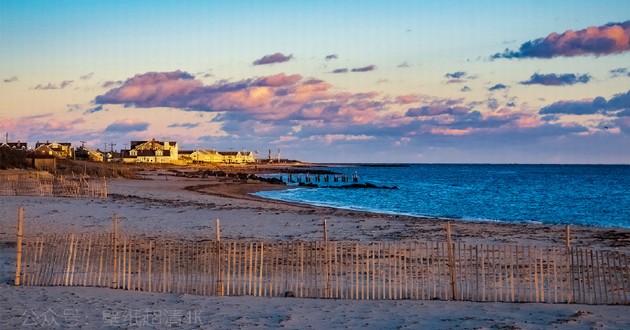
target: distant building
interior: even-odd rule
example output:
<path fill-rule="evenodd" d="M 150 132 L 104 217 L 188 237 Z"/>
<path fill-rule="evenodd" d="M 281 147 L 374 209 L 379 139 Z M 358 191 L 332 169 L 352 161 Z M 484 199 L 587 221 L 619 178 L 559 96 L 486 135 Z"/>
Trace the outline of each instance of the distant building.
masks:
<path fill-rule="evenodd" d="M 221 151 L 202 149 L 197 150 L 183 151 L 180 152 L 180 160 L 187 163 L 224 163 L 233 164 L 254 163 L 256 160 L 253 153 L 248 151 L 240 151 L 236 152 L 228 151 Z"/>
<path fill-rule="evenodd" d="M 103 162 L 104 158 L 103 153 L 98 150 L 93 150 L 82 146 L 82 147 L 77 148 L 75 151 L 75 158 L 78 160 L 83 160 L 95 162 Z"/>
<path fill-rule="evenodd" d="M 150 141 L 131 141 L 130 148 L 129 150 L 122 150 L 122 156 L 123 162 L 132 163 L 130 162 L 145 163 L 177 163 L 179 156 L 177 142 L 159 141 L 153 139 Z"/>
<path fill-rule="evenodd" d="M 240 151 L 236 152 L 219 152 L 223 157 L 223 162 L 226 163 L 235 163 L 239 164 L 244 163 L 255 163 L 256 161 L 253 152 L 247 151 Z"/>
<path fill-rule="evenodd" d="M 5 136 L 5 141 L 4 143 L 0 145 L 0 147 L 11 148 L 9 149 L 25 152 L 28 150 L 28 146 L 26 142 L 22 142 L 18 140 L 17 142 L 9 142 L 8 137 L 8 132 Z"/>

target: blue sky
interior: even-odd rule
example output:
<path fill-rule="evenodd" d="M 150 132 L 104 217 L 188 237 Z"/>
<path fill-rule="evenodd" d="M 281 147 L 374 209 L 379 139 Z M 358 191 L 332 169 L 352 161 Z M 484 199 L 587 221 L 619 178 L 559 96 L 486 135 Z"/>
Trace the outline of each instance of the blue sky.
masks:
<path fill-rule="evenodd" d="M 94 148 L 112 142 L 123 148 L 130 140 L 151 139 L 177 140 L 182 148 L 251 149 L 265 156 L 268 149 L 281 150 L 283 156 L 308 161 L 391 162 L 630 163 L 630 52 L 628 46 L 630 4 L 626 1 L 531 1 L 515 3 L 498 1 L 275 1 L 0 1 L 0 130 L 8 132 L 11 140 L 72 142 L 85 141 Z"/>

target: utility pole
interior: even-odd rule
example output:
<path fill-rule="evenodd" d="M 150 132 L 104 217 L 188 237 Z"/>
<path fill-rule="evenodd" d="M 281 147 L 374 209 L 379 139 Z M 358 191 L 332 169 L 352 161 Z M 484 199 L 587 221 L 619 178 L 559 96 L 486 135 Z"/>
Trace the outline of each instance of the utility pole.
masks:
<path fill-rule="evenodd" d="M 117 145 L 113 143 L 110 143 L 109 145 L 111 149 L 110 150 L 113 155 L 114 150 L 113 147 Z"/>
<path fill-rule="evenodd" d="M 84 149 L 84 144 L 85 146 L 86 141 L 81 140 L 80 142 L 82 143 L 81 148 Z"/>

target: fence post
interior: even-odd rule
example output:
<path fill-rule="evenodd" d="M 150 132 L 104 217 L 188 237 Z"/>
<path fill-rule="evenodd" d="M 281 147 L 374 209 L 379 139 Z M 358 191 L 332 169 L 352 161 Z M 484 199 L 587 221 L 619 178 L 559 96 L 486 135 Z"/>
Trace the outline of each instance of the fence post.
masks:
<path fill-rule="evenodd" d="M 324 251 L 325 265 L 326 272 L 325 279 L 325 286 L 326 298 L 331 298 L 332 294 L 331 277 L 331 269 L 329 253 L 328 240 L 328 228 L 327 219 L 324 219 L 323 224 Z"/>
<path fill-rule="evenodd" d="M 216 291 L 218 296 L 222 296 L 224 295 L 222 279 L 221 260 L 221 254 L 220 231 L 220 220 L 216 218 L 216 258 L 217 262 L 216 266 L 217 276 Z"/>
<path fill-rule="evenodd" d="M 448 264 L 451 282 L 451 291 L 453 300 L 457 300 L 456 284 L 455 267 L 454 257 L 453 244 L 451 235 L 451 231 L 450 222 L 446 222 L 446 226 L 447 242 Z"/>
<path fill-rule="evenodd" d="M 113 242 L 113 277 L 111 285 L 112 288 L 117 288 L 118 284 L 118 260 L 117 249 L 118 245 L 119 225 L 119 219 L 117 213 L 114 213 L 112 218 L 113 234 L 112 240 Z"/>
<path fill-rule="evenodd" d="M 15 285 L 18 286 L 21 284 L 21 271 L 22 251 L 23 229 L 23 218 L 24 208 L 20 207 L 18 211 L 17 228 L 17 232 L 16 255 L 16 262 L 15 281 Z"/>
<path fill-rule="evenodd" d="M 566 254 L 567 264 L 570 269 L 568 273 L 569 279 L 569 284 L 570 294 L 567 303 L 571 303 L 575 301 L 574 279 L 575 273 L 574 275 L 573 253 L 571 243 L 570 225 L 566 225 L 565 230 L 565 238 Z"/>

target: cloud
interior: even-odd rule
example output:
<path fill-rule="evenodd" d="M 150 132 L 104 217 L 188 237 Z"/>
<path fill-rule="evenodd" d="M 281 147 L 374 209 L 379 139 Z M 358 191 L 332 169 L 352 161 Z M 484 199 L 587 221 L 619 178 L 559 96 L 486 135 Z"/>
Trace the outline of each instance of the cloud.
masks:
<path fill-rule="evenodd" d="M 62 89 L 68 86 L 74 82 L 71 80 L 65 80 L 60 83 L 59 88 Z"/>
<path fill-rule="evenodd" d="M 509 87 L 503 84 L 499 83 L 500 84 L 497 84 L 493 86 L 488 89 L 489 91 L 493 91 L 500 90 L 508 88 Z"/>
<path fill-rule="evenodd" d="M 466 72 L 462 71 L 455 71 L 457 72 L 450 73 L 446 73 L 445 76 L 447 78 L 453 79 L 457 79 L 461 78 L 466 75 Z"/>
<path fill-rule="evenodd" d="M 294 85 L 303 78 L 299 74 L 290 75 L 286 76 L 283 72 L 275 75 L 259 78 L 255 82 L 254 84 L 259 86 L 280 87 Z"/>
<path fill-rule="evenodd" d="M 404 62 L 398 65 L 397 67 L 400 68 L 409 68 L 410 66 L 410 64 L 406 61 L 404 61 Z"/>
<path fill-rule="evenodd" d="M 47 85 L 39 84 L 32 88 L 32 89 L 37 90 L 48 90 L 63 89 L 73 83 L 73 81 L 71 80 L 64 80 L 58 85 L 51 83 L 45 84 Z"/>
<path fill-rule="evenodd" d="M 363 135 L 339 134 L 328 134 L 324 135 L 315 135 L 310 137 L 309 140 L 313 141 L 322 142 L 325 144 L 329 144 L 340 141 L 345 141 L 343 142 L 352 141 L 364 141 L 375 140 L 377 137 L 361 134 Z"/>
<path fill-rule="evenodd" d="M 612 78 L 620 77 L 621 76 L 625 76 L 630 77 L 630 73 L 628 70 L 628 68 L 616 68 L 618 69 L 613 69 L 609 71 L 609 76 Z"/>
<path fill-rule="evenodd" d="M 187 128 L 194 128 L 199 126 L 199 123 L 176 123 L 168 125 L 169 128 L 176 128 L 180 127 Z"/>
<path fill-rule="evenodd" d="M 4 83 L 10 83 L 18 81 L 18 77 L 16 76 L 12 76 L 12 77 L 4 79 Z"/>
<path fill-rule="evenodd" d="M 85 111 L 85 114 L 89 114 L 99 112 L 105 109 L 104 108 L 102 105 L 97 105 L 99 106 L 93 107 Z"/>
<path fill-rule="evenodd" d="M 531 76 L 529 80 L 520 82 L 520 84 L 527 85 L 538 84 L 548 86 L 560 86 L 571 85 L 579 83 L 588 83 L 592 77 L 588 74 L 558 74 L 553 73 L 547 74 L 540 74 L 536 73 Z"/>
<path fill-rule="evenodd" d="M 68 112 L 73 112 L 78 111 L 83 109 L 83 106 L 80 104 L 67 104 L 66 106 L 68 110 Z"/>
<path fill-rule="evenodd" d="M 172 72 L 151 72 L 139 75 L 129 79 L 121 86 L 110 90 L 103 95 L 97 96 L 95 100 L 96 104 L 126 104 L 127 106 L 136 104 L 140 107 L 153 107 L 162 106 L 166 107 L 170 106 L 169 100 L 187 95 L 192 91 L 202 87 L 202 83 L 186 72 L 176 71 Z M 179 105 L 175 100 L 173 106 Z"/>
<path fill-rule="evenodd" d="M 336 69 L 332 71 L 330 72 L 332 73 L 338 74 L 341 73 L 347 73 L 349 70 L 346 68 L 338 68 L 340 69 Z"/>
<path fill-rule="evenodd" d="M 253 65 L 264 65 L 278 63 L 286 62 L 294 58 L 292 54 L 287 56 L 283 55 L 283 54 L 278 52 L 270 55 L 263 56 L 262 58 L 258 59 L 253 62 Z"/>
<path fill-rule="evenodd" d="M 559 127 L 567 123 L 544 122 L 541 117 L 554 115 L 533 113 L 532 109 L 501 108 L 496 100 L 495 110 L 485 101 L 474 104 L 465 104 L 465 98 L 448 99 L 412 94 L 396 96 L 382 95 L 375 92 L 356 93 L 333 89 L 326 81 L 281 73 L 275 75 L 256 77 L 234 81 L 221 80 L 207 85 L 186 72 L 176 71 L 172 72 L 151 72 L 137 75 L 125 81 L 122 85 L 96 97 L 96 105 L 115 104 L 138 108 L 167 108 L 163 111 L 192 111 L 213 113 L 212 124 L 219 128 L 226 144 L 235 141 L 259 145 L 270 144 L 304 146 L 315 141 L 339 146 L 350 141 L 354 144 L 364 142 L 380 143 L 385 140 L 398 141 L 410 138 L 414 141 L 427 139 L 432 140 L 436 137 L 483 136 L 495 137 L 516 132 L 528 132 L 534 140 L 538 133 L 548 135 L 573 134 L 584 129 Z M 107 128 L 108 132 L 147 129 L 144 122 L 115 122 Z M 172 121 L 170 127 L 193 128 L 196 122 L 182 123 Z M 617 97 L 606 103 L 624 102 L 622 97 Z M 549 125 L 548 129 L 536 131 L 541 125 Z M 151 110 L 147 110 L 147 118 L 151 117 Z M 278 137 L 284 137 L 282 143 L 278 141 Z"/>
<path fill-rule="evenodd" d="M 91 79 L 94 75 L 94 74 L 95 73 L 91 72 L 85 75 L 80 76 L 80 79 L 83 80 L 87 80 Z"/>
<path fill-rule="evenodd" d="M 419 95 L 411 94 L 407 94 L 409 95 L 402 95 L 398 96 L 395 98 L 395 102 L 398 104 L 409 104 L 419 102 L 421 99 Z"/>
<path fill-rule="evenodd" d="M 118 120 L 109 125 L 105 128 L 105 132 L 125 133 L 129 132 L 140 131 L 146 131 L 149 125 L 148 122 L 141 121 L 134 119 L 124 119 L 122 120 Z"/>
<path fill-rule="evenodd" d="M 121 85 L 124 82 L 120 81 L 106 81 L 100 86 L 103 88 L 110 88 L 112 87 Z"/>
<path fill-rule="evenodd" d="M 430 106 L 428 105 L 417 108 L 411 108 L 406 111 L 405 116 L 410 117 L 436 116 L 443 115 L 460 115 L 468 113 L 471 109 L 467 107 L 449 107 L 445 105 L 434 105 Z"/>
<path fill-rule="evenodd" d="M 583 115 L 602 114 L 614 116 L 619 116 L 620 113 L 624 114 L 627 109 L 630 109 L 630 90 L 626 93 L 616 94 L 607 101 L 604 97 L 598 96 L 592 100 L 574 101 L 560 101 L 544 107 L 539 112 L 540 115 L 559 115 L 563 114 L 570 115 Z"/>
<path fill-rule="evenodd" d="M 592 26 L 578 31 L 568 30 L 561 34 L 551 33 L 546 37 L 524 42 L 517 51 L 507 49 L 502 53 L 497 53 L 491 56 L 492 59 L 507 58 L 505 59 L 524 58 L 551 58 L 559 56 L 571 57 L 572 56 L 589 55 L 600 56 L 625 52 L 630 50 L 630 21 L 616 23 L 611 23 L 601 26 Z"/>
<path fill-rule="evenodd" d="M 471 88 L 469 86 L 466 86 L 462 87 L 460 91 L 463 92 L 467 92 L 471 91 Z"/>
<path fill-rule="evenodd" d="M 338 58 L 337 54 L 332 54 L 325 56 L 325 60 L 327 61 L 331 60 L 336 59 Z"/>
<path fill-rule="evenodd" d="M 376 67 L 375 65 L 368 65 L 368 66 L 356 68 L 351 69 L 352 72 L 366 72 L 373 71 L 377 68 Z"/>

